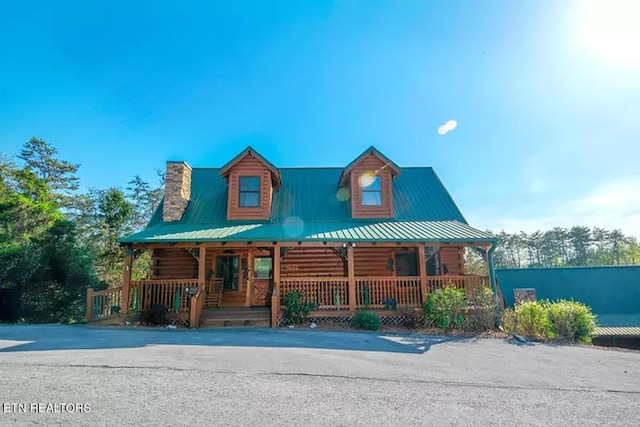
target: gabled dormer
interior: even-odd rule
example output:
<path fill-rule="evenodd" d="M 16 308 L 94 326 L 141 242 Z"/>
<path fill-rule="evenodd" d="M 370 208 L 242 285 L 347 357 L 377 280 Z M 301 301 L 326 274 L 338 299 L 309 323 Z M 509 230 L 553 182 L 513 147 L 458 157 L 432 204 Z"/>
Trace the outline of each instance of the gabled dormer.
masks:
<path fill-rule="evenodd" d="M 273 190 L 281 185 L 280 171 L 250 146 L 221 168 L 220 174 L 228 183 L 227 220 L 266 220 L 270 218 Z"/>
<path fill-rule="evenodd" d="M 343 170 L 339 183 L 340 187 L 349 189 L 351 197 L 351 213 L 353 219 L 378 218 L 390 218 L 394 217 L 393 198 L 393 187 L 392 182 L 395 176 L 400 175 L 400 168 L 383 154 L 373 147 L 369 147 Z"/>

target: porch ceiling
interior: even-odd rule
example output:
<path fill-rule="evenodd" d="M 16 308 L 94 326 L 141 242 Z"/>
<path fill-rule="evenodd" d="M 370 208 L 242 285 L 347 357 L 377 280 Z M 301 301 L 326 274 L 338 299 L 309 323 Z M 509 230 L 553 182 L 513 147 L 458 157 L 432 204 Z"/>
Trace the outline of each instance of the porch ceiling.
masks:
<path fill-rule="evenodd" d="M 119 240 L 122 243 L 150 243 L 195 242 L 299 241 L 306 242 L 435 242 L 458 243 L 468 242 L 489 243 L 496 240 L 490 233 L 481 231 L 459 221 L 406 221 L 318 222 L 301 222 L 265 223 L 245 223 L 236 225 L 222 224 L 162 224 L 150 227 L 140 232 Z"/>

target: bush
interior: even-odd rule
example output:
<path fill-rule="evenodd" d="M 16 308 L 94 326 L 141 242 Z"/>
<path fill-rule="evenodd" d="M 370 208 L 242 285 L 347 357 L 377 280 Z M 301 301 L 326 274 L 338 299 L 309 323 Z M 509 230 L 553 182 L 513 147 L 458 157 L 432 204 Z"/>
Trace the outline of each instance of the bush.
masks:
<path fill-rule="evenodd" d="M 142 315 L 142 323 L 156 326 L 161 325 L 165 325 L 168 323 L 167 316 L 168 311 L 168 307 L 162 304 L 152 304 L 149 310 L 146 310 Z"/>
<path fill-rule="evenodd" d="M 467 301 L 468 307 L 463 325 L 463 329 L 470 331 L 485 331 L 494 329 L 496 325 L 496 314 L 497 300 L 490 286 L 484 286 L 480 288 L 474 289 L 470 297 Z"/>
<path fill-rule="evenodd" d="M 406 309 L 401 312 L 405 319 L 405 326 L 410 329 L 416 329 L 423 324 L 423 317 L 419 311 L 412 309 Z"/>
<path fill-rule="evenodd" d="M 595 317 L 588 306 L 578 302 L 562 300 L 551 302 L 544 300 L 543 301 L 525 302 L 520 303 L 513 309 L 506 309 L 502 318 L 502 324 L 505 330 L 529 337 L 545 339 L 554 339 L 578 342 L 589 343 L 595 331 Z"/>
<path fill-rule="evenodd" d="M 502 319 L 502 323 L 505 330 L 529 337 L 540 338 L 546 339 L 550 337 L 551 332 L 550 323 L 547 314 L 546 304 L 539 301 L 528 301 L 517 304 L 514 310 L 506 309 Z"/>
<path fill-rule="evenodd" d="M 359 329 L 375 331 L 380 329 L 381 325 L 381 320 L 379 316 L 374 313 L 366 311 L 360 311 L 352 318 L 351 323 L 354 328 Z"/>
<path fill-rule="evenodd" d="M 466 305 L 463 291 L 451 286 L 447 286 L 436 290 L 428 295 L 426 301 L 423 306 L 425 317 L 425 323 L 435 326 L 442 329 L 448 329 L 460 327 L 464 321 L 464 309 Z"/>
<path fill-rule="evenodd" d="M 554 338 L 585 343 L 591 343 L 591 338 L 595 332 L 595 315 L 592 314 L 590 308 L 582 303 L 572 301 L 560 300 L 553 303 L 548 306 L 548 316 Z"/>
<path fill-rule="evenodd" d="M 311 310 L 317 307 L 317 304 L 309 302 L 307 303 L 304 302 L 305 296 L 301 291 L 290 291 L 285 296 L 285 309 L 283 315 L 286 324 L 298 324 L 303 322 L 309 315 Z"/>

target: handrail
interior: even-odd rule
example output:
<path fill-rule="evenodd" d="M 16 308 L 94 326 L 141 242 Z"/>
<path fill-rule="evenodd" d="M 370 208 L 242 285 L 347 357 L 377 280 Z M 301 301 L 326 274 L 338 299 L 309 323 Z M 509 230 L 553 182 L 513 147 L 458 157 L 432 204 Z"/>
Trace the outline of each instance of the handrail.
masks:
<path fill-rule="evenodd" d="M 110 288 L 98 291 L 94 291 L 93 288 L 87 288 L 87 294 L 86 317 L 87 322 L 99 320 L 118 315 L 122 309 L 122 286 L 118 287 Z"/>
<path fill-rule="evenodd" d="M 146 310 L 150 309 L 153 304 L 161 304 L 173 311 L 180 312 L 190 312 L 191 300 L 190 290 L 198 285 L 198 279 L 154 279 L 152 280 L 139 280 L 130 282 L 130 290 L 131 294 L 129 299 L 132 310 L 137 311 Z"/>

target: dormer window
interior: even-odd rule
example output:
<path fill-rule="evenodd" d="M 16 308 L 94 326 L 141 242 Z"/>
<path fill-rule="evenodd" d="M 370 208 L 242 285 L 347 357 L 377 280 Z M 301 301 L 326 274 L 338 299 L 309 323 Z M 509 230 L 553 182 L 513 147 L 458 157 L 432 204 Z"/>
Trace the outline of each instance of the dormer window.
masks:
<path fill-rule="evenodd" d="M 361 180 L 363 185 L 362 188 L 362 206 L 378 206 L 382 205 L 382 196 L 381 181 L 379 176 L 371 176 Z"/>
<path fill-rule="evenodd" d="M 348 187 L 350 191 L 351 211 L 351 217 L 355 219 L 378 218 L 394 218 L 393 195 L 393 179 L 400 174 L 401 169 L 389 159 L 373 147 L 370 147 L 343 169 L 338 184 L 340 188 Z"/>
<path fill-rule="evenodd" d="M 239 207 L 260 207 L 260 189 L 261 185 L 259 176 L 239 176 Z"/>

